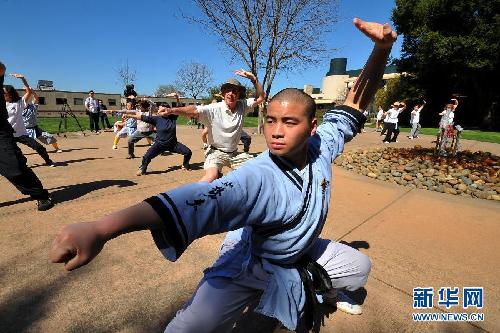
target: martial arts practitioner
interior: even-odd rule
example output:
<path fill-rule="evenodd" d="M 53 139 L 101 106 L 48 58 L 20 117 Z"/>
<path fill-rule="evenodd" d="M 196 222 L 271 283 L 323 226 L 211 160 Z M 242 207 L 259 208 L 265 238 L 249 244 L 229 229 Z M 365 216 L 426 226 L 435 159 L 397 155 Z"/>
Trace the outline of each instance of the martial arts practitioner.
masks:
<path fill-rule="evenodd" d="M 150 116 L 133 112 L 128 112 L 126 111 L 122 113 L 127 116 L 151 125 L 156 128 L 156 137 L 152 145 L 144 155 L 140 166 L 136 173 L 137 176 L 146 175 L 147 168 L 152 159 L 164 152 L 169 151 L 183 155 L 183 159 L 182 168 L 186 170 L 190 170 L 189 162 L 193 152 L 183 144 L 177 141 L 176 132 L 176 120 L 178 116 L 174 115 L 162 116 Z"/>
<path fill-rule="evenodd" d="M 265 94 L 255 75 L 250 72 L 241 70 L 236 70 L 235 74 L 248 79 L 253 83 L 256 91 L 256 99 L 241 99 L 245 94 L 246 89 L 237 79 L 230 79 L 221 86 L 221 93 L 223 97 L 223 101 L 206 105 L 197 106 L 193 105 L 168 109 L 166 108 L 160 108 L 160 115 L 176 114 L 177 115 L 184 115 L 189 118 L 198 118 L 208 129 L 208 147 L 205 152 L 205 162 L 204 164 L 205 174 L 200 181 L 204 181 L 211 182 L 220 176 L 224 166 L 234 167 L 238 165 L 248 158 L 248 154 L 242 156 L 237 153 L 237 145 L 240 140 L 243 127 L 243 121 L 246 108 L 250 107 L 254 107 L 262 103 L 265 99 Z M 178 106 L 180 102 L 176 94 Z M 247 139 L 248 149 L 250 143 Z"/>
<path fill-rule="evenodd" d="M 60 148 L 57 142 L 57 138 L 53 135 L 45 131 L 38 126 L 38 120 L 37 111 L 39 102 L 39 98 L 35 91 L 32 91 L 33 97 L 33 102 L 26 105 L 22 113 L 22 116 L 27 133 L 27 135 L 33 139 L 37 139 L 46 145 L 51 144 L 55 150 L 56 153 L 61 153 L 63 152 Z"/>
<path fill-rule="evenodd" d="M 9 75 L 21 79 L 25 88 L 26 93 L 21 97 L 13 86 L 7 85 L 4 87 L 5 105 L 7 109 L 8 116 L 8 120 L 14 131 L 14 137 L 16 141 L 29 147 L 36 151 L 43 159 L 48 166 L 55 166 L 53 162 L 50 158 L 46 149 L 39 143 L 36 140 L 29 136 L 26 128 L 22 114 L 32 96 L 33 91 L 23 75 L 14 73 Z"/>
<path fill-rule="evenodd" d="M 93 222 L 68 225 L 62 229 L 52 245 L 51 261 L 65 263 L 66 270 L 72 270 L 88 263 L 100 252 L 107 241 L 126 232 L 149 229 L 157 246 L 168 260 L 176 261 L 193 241 L 206 235 L 230 231 L 225 239 L 220 256 L 214 265 L 207 270 L 192 298 L 167 326 L 165 332 L 228 332 L 249 303 L 259 301 L 255 311 L 277 319 L 290 330 L 296 330 L 300 318 L 307 327 L 318 331 L 322 320 L 315 292 L 328 294 L 340 289 L 355 290 L 363 286 L 366 282 L 371 265 L 367 256 L 343 244 L 318 238 L 324 224 L 329 207 L 332 175 L 332 162 L 342 152 L 345 143 L 351 140 L 366 120 L 360 111 L 366 108 L 379 85 L 388 57 L 396 36 L 389 26 L 354 19 L 355 26 L 376 43 L 365 67 L 343 105 L 325 114 L 322 125 L 318 126 L 314 115 L 316 107 L 313 98 L 298 89 L 286 89 L 275 95 L 269 103 L 265 119 L 264 134 L 269 149 L 226 176 L 209 183 L 201 182 L 186 185 L 147 199 L 143 202 Z"/>
<path fill-rule="evenodd" d="M 0 61 L 0 89 L 4 92 L 0 96 L 0 174 L 5 177 L 22 193 L 29 196 L 37 201 L 37 209 L 43 211 L 52 208 L 53 204 L 49 197 L 48 191 L 44 189 L 40 181 L 33 171 L 27 167 L 27 161 L 21 151 L 17 146 L 13 135 L 14 131 L 8 121 L 8 115 L 5 100 L 5 96 L 9 94 L 4 88 L 3 85 L 6 68 Z"/>
<path fill-rule="evenodd" d="M 135 114 L 140 111 L 135 109 L 136 104 L 135 100 L 131 100 L 126 102 L 126 110 L 105 110 L 106 113 L 116 114 L 117 116 L 122 117 L 122 121 L 117 121 L 114 125 L 114 129 L 115 137 L 114 137 L 112 149 L 118 149 L 118 143 L 121 138 L 130 137 L 137 129 L 137 120 L 133 118 L 128 118 L 128 119 L 123 116 L 123 112 L 131 111 L 134 110 Z"/>

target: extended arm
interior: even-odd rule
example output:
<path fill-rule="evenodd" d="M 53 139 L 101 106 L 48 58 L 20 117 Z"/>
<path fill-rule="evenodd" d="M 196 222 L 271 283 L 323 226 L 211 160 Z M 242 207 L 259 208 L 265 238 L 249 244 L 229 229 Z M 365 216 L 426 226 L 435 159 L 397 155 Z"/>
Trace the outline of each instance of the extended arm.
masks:
<path fill-rule="evenodd" d="M 454 111 L 458 106 L 459 103 L 457 99 L 451 99 L 452 102 L 453 100 L 454 108 L 453 107 Z"/>
<path fill-rule="evenodd" d="M 99 254 L 106 242 L 122 234 L 134 231 L 145 230 L 152 230 L 161 226 L 161 219 L 155 211 L 149 204 L 143 202 L 112 214 L 105 217 L 98 221 L 68 225 L 62 228 L 53 242 L 50 254 L 50 260 L 54 263 L 65 263 L 65 270 L 73 270 L 86 264 Z"/>
<path fill-rule="evenodd" d="M 392 30 L 388 24 L 382 24 L 371 22 L 365 22 L 357 18 L 352 21 L 360 31 L 375 42 L 374 48 L 364 68 L 347 97 L 344 104 L 358 110 L 362 110 L 366 109 L 379 86 L 391 48 L 397 37 L 396 33 Z"/>
<path fill-rule="evenodd" d="M 170 260 L 176 260 L 193 241 L 206 235 L 238 229 L 255 221 L 275 221 L 265 208 L 270 199 L 280 203 L 284 201 L 275 199 L 270 196 L 272 191 L 262 187 L 260 179 L 254 175 L 255 170 L 247 170 L 243 167 L 226 176 L 211 183 L 203 182 L 188 184 L 147 199 L 143 202 L 105 217 L 97 221 L 70 225 L 63 227 L 53 243 L 50 255 L 51 261 L 55 263 L 65 263 L 66 270 L 71 270 L 89 263 L 102 249 L 106 242 L 124 233 L 141 230 L 150 230 L 157 245 L 165 256 Z M 282 213 L 278 207 L 274 207 L 273 212 Z M 260 193 L 251 197 L 250 193 Z"/>
<path fill-rule="evenodd" d="M 10 75 L 16 78 L 21 79 L 25 88 L 25 96 L 24 94 L 23 99 L 27 104 L 30 99 L 33 93 L 33 92 L 26 79 L 22 74 L 12 73 Z"/>

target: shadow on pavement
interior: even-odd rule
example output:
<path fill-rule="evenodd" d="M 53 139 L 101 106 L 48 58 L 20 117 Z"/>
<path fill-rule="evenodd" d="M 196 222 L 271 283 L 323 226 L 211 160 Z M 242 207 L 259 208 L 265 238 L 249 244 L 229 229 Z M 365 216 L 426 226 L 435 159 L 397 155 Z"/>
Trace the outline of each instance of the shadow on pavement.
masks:
<path fill-rule="evenodd" d="M 340 243 L 351 247 L 358 250 L 361 248 L 365 249 L 369 249 L 370 247 L 368 242 L 364 241 L 351 241 L 353 242 L 340 241 Z"/>
<path fill-rule="evenodd" d="M 55 204 L 76 199 L 89 193 L 97 190 L 112 186 L 125 187 L 137 185 L 138 184 L 134 182 L 129 180 L 102 180 L 86 183 L 67 185 L 50 189 L 48 189 L 51 197 Z M 16 204 L 27 202 L 33 200 L 29 197 L 26 197 L 19 199 L 0 203 L 0 208 Z"/>
<path fill-rule="evenodd" d="M 74 148 L 62 149 L 63 151 L 63 153 L 72 152 L 70 151 L 88 150 L 95 150 L 100 148 L 94 147 L 89 147 L 87 148 Z M 34 152 L 24 153 L 22 154 L 26 156 L 32 155 L 36 155 L 38 154 L 35 150 Z M 56 154 L 58 154 L 54 151 L 50 151 L 48 150 L 49 155 Z"/>
<path fill-rule="evenodd" d="M 136 185 L 138 184 L 134 182 L 129 180 L 101 180 L 85 183 L 75 184 L 71 185 L 67 185 L 52 189 L 50 194 L 52 198 L 55 203 L 60 203 L 73 200 L 83 196 L 91 192 L 113 186 L 123 187 L 127 187 Z"/>
<path fill-rule="evenodd" d="M 69 164 L 83 162 L 87 161 L 104 159 L 106 158 L 92 158 L 91 157 L 87 158 L 77 159 L 64 161 L 54 162 L 55 167 L 68 166 Z M 44 163 L 42 164 L 38 164 L 30 166 L 32 169 L 43 166 L 48 166 Z"/>

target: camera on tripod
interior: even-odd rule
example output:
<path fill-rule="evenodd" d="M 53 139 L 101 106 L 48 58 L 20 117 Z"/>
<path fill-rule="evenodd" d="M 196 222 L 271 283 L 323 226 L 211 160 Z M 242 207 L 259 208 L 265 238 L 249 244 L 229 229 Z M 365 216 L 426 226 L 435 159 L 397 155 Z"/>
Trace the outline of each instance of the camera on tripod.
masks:
<path fill-rule="evenodd" d="M 68 116 L 72 117 L 76 122 L 80 130 L 83 134 L 85 137 L 85 133 L 80 124 L 77 118 L 72 111 L 68 103 L 67 102 L 67 98 L 62 98 L 62 108 L 60 114 L 61 119 L 59 123 L 57 135 L 61 134 L 61 126 L 63 126 L 63 130 L 62 132 L 65 138 L 66 136 L 68 126 L 67 121 Z"/>

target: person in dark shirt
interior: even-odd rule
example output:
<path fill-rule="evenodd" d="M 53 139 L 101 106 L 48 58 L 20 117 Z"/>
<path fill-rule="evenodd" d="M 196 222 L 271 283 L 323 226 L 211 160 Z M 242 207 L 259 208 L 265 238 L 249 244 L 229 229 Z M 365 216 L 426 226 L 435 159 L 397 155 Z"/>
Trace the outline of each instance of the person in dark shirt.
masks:
<path fill-rule="evenodd" d="M 153 125 L 156 127 L 156 137 L 151 147 L 147 151 L 143 157 L 141 165 L 136 173 L 137 177 L 145 174 L 148 166 L 152 159 L 164 152 L 169 151 L 184 155 L 182 167 L 183 169 L 190 170 L 189 162 L 193 152 L 185 145 L 177 141 L 176 134 L 176 120 L 178 116 L 174 115 L 164 116 L 149 116 L 126 112 L 126 117 L 137 119 Z"/>
<path fill-rule="evenodd" d="M 135 88 L 133 84 L 127 84 L 123 93 L 125 97 L 127 102 L 132 101 L 130 100 L 135 100 L 137 96 L 137 92 L 133 89 Z"/>
<path fill-rule="evenodd" d="M 14 131 L 8 121 L 8 115 L 6 106 L 5 95 L 9 93 L 4 89 L 3 85 L 6 68 L 4 64 L 0 62 L 0 88 L 3 92 L 0 95 L 0 174 L 5 177 L 22 193 L 29 196 L 37 201 L 37 206 L 38 210 L 42 211 L 50 209 L 54 205 L 49 196 L 48 191 L 44 189 L 42 183 L 31 169 L 27 167 L 27 161 L 25 157 L 17 146 L 14 137 Z"/>

